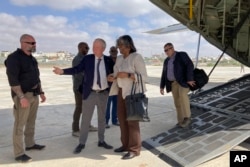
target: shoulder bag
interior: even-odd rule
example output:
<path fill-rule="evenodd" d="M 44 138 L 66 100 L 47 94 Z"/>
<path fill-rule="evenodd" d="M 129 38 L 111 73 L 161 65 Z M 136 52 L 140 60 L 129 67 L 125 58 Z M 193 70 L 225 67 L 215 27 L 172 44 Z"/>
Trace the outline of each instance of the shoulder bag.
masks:
<path fill-rule="evenodd" d="M 125 101 L 126 104 L 127 118 L 128 121 L 134 121 L 149 122 L 150 120 L 149 116 L 148 115 L 148 99 L 144 93 L 141 74 L 136 74 L 138 79 L 138 83 L 133 82 L 131 93 L 130 95 L 126 96 Z M 141 92 L 137 93 L 134 92 L 136 92 L 136 88 L 140 89 Z"/>

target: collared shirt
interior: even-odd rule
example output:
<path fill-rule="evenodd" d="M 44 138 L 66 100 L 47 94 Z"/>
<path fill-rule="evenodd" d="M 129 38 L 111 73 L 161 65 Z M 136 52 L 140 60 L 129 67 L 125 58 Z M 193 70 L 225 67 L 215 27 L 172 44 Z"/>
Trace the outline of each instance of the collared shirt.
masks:
<path fill-rule="evenodd" d="M 171 57 L 169 59 L 167 67 L 167 77 L 169 81 L 175 81 L 176 79 L 174 73 L 174 64 L 173 63 L 175 59 L 176 53 L 173 53 L 175 54 Z"/>
<path fill-rule="evenodd" d="M 108 88 L 107 76 L 106 71 L 104 59 L 104 56 L 103 56 L 99 59 L 101 59 L 100 65 L 99 67 L 100 73 L 101 85 L 101 89 L 97 83 L 97 66 L 98 60 L 99 58 L 97 57 L 95 57 L 95 67 L 94 76 L 94 80 L 92 88 L 94 90 L 104 90 Z"/>

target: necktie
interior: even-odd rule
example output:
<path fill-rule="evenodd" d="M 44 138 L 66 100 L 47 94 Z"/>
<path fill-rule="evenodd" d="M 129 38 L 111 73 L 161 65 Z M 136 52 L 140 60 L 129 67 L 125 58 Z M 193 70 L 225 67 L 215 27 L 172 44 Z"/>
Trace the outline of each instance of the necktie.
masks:
<path fill-rule="evenodd" d="M 100 74 L 100 70 L 99 70 L 101 59 L 98 59 L 97 68 L 97 86 L 98 84 L 101 89 L 101 85 Z"/>

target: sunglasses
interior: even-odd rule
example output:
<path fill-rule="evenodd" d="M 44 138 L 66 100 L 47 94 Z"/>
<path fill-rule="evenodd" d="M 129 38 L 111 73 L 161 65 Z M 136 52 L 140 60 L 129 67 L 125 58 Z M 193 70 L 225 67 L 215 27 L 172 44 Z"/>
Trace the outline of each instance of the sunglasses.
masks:
<path fill-rule="evenodd" d="M 23 42 L 31 45 L 36 45 L 36 42 Z"/>
<path fill-rule="evenodd" d="M 166 52 L 167 52 L 171 49 L 173 48 L 171 46 L 170 48 L 163 50 Z"/>

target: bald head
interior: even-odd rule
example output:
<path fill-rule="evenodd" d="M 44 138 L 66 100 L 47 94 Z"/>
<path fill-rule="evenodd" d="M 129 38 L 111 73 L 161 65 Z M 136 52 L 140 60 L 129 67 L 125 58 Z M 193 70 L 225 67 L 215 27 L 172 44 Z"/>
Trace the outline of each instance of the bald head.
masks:
<path fill-rule="evenodd" d="M 20 40 L 21 48 L 27 55 L 31 55 L 31 53 L 36 52 L 36 42 L 33 36 L 29 34 L 23 34 L 22 36 L 21 34 Z"/>

